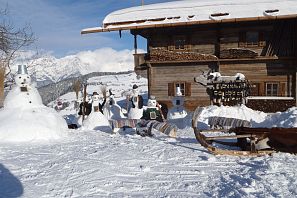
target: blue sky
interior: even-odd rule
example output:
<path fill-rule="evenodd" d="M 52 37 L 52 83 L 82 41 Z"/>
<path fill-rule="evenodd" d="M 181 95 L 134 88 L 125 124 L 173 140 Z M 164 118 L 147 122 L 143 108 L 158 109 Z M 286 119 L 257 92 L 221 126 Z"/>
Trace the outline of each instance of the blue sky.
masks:
<path fill-rule="evenodd" d="M 123 32 L 122 38 L 119 38 L 118 32 L 101 33 L 84 35 L 80 35 L 81 28 L 82 29 L 90 27 L 100 26 L 105 16 L 112 11 L 129 7 L 141 5 L 141 0 L 0 0 L 0 8 L 8 6 L 10 19 L 16 27 L 22 27 L 29 23 L 37 39 L 37 40 L 32 48 L 36 48 L 39 50 L 51 51 L 55 56 L 60 57 L 67 55 L 76 53 L 80 51 L 93 50 L 105 47 L 110 47 L 116 50 L 129 49 L 133 49 L 133 38 L 128 31 Z M 173 0 L 144 0 L 144 4 L 148 4 L 172 1 Z M 144 42 L 140 41 L 140 48 L 145 48 Z"/>

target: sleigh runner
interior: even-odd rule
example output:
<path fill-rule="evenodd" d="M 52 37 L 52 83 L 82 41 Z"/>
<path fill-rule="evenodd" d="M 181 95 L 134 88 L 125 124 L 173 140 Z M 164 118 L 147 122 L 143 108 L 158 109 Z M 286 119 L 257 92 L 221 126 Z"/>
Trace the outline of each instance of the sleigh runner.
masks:
<path fill-rule="evenodd" d="M 214 154 L 244 156 L 257 156 L 269 154 L 277 151 L 293 153 L 297 153 L 297 128 L 251 128 L 249 121 L 232 118 L 214 117 L 210 118 L 208 124 L 214 128 L 206 130 L 198 129 L 198 119 L 203 110 L 201 107 L 197 107 L 193 115 L 192 124 L 197 141 L 209 151 Z M 214 129 L 220 125 L 221 129 Z"/>

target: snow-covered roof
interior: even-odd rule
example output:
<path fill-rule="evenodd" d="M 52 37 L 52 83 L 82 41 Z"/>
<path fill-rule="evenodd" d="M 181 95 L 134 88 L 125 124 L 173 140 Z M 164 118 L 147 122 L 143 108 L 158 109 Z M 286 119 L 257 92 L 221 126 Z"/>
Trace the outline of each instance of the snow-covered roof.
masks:
<path fill-rule="evenodd" d="M 230 22 L 246 21 L 288 18 L 297 18 L 297 0 L 198 0 L 180 0 L 182 1 L 177 1 L 133 7 L 112 12 L 106 16 L 103 22 L 102 27 L 98 27 L 83 29 L 81 33 L 89 33 L 122 30 L 137 29 L 159 27 L 164 27 L 182 25 L 187 25 L 211 23 Z"/>

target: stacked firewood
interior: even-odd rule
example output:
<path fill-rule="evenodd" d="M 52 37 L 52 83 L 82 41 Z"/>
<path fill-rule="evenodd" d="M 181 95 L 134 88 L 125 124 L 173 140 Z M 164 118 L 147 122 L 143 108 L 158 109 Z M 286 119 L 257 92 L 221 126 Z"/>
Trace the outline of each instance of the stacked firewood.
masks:
<path fill-rule="evenodd" d="M 254 58 L 258 56 L 258 53 L 254 51 L 247 49 L 235 48 L 231 48 L 229 49 L 225 49 L 220 51 L 220 58 L 224 59 L 228 59 L 245 58 Z"/>
<path fill-rule="evenodd" d="M 292 107 L 296 105 L 295 100 L 270 100 L 266 99 L 268 100 L 248 100 L 247 107 L 251 108 L 252 109 L 262 111 L 267 113 L 271 113 L 281 111 L 286 111 L 287 109 Z"/>
<path fill-rule="evenodd" d="M 185 61 L 190 60 L 188 61 L 195 60 L 217 60 L 217 57 L 213 55 L 209 54 L 203 54 L 194 52 L 190 52 L 186 51 L 182 52 L 171 51 L 162 49 L 152 49 L 149 55 L 149 60 L 152 61 Z"/>

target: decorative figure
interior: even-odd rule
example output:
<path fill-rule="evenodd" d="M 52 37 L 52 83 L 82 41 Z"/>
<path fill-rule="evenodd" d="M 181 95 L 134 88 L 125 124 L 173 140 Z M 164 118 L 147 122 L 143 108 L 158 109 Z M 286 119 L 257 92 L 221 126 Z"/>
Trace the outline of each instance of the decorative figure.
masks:
<path fill-rule="evenodd" d="M 128 118 L 131 119 L 140 119 L 143 115 L 143 99 L 141 95 L 139 95 L 139 92 L 138 87 L 135 83 L 133 86 L 132 94 L 130 98 L 131 103 L 132 107 L 130 109 L 128 113 Z"/>
<path fill-rule="evenodd" d="M 25 65 L 19 65 L 18 68 L 18 73 L 15 77 L 15 81 L 16 85 L 8 94 L 6 97 L 6 104 L 4 101 L 4 106 L 8 107 L 23 108 L 30 108 L 34 106 L 43 106 L 42 100 L 40 95 L 38 91 L 31 82 L 31 78 L 27 71 L 27 69 Z"/>
<path fill-rule="evenodd" d="M 176 130 L 177 130 L 175 125 L 164 122 L 165 120 L 161 110 L 161 108 L 154 96 L 151 96 L 149 100 L 148 101 L 147 110 L 146 108 L 143 112 L 142 122 L 141 120 L 137 125 L 136 129 L 136 133 L 142 136 L 153 136 L 152 132 L 153 128 L 171 137 L 176 137 Z"/>
<path fill-rule="evenodd" d="M 124 114 L 122 113 L 121 108 L 116 102 L 114 98 L 114 94 L 112 92 L 110 88 L 109 90 L 109 94 L 107 102 L 106 102 L 104 110 L 103 109 L 104 114 L 107 118 L 109 120 L 111 119 L 116 120 L 120 119 L 125 118 Z"/>
<path fill-rule="evenodd" d="M 143 111 L 143 115 L 142 119 L 149 120 L 156 120 L 160 122 L 163 122 L 164 120 L 164 118 L 160 109 L 160 107 L 156 100 L 155 96 L 151 96 L 149 100 L 148 101 L 147 109 Z"/>
<path fill-rule="evenodd" d="M 100 103 L 105 100 L 101 97 L 99 95 L 97 92 L 93 92 L 92 99 L 92 111 L 83 123 L 83 126 L 88 129 L 95 130 L 107 131 L 111 131 L 111 129 L 109 123 L 107 119 L 103 114 L 102 112 L 101 112 L 104 105 L 103 103 Z M 101 107 L 101 111 L 100 109 Z"/>
<path fill-rule="evenodd" d="M 86 95 L 85 102 L 83 102 L 83 98 L 81 98 L 78 102 L 80 103 L 79 108 L 79 109 L 78 116 L 79 114 L 78 120 L 78 124 L 82 125 L 83 120 L 88 117 L 92 110 L 92 104 L 88 95 L 87 97 Z"/>
<path fill-rule="evenodd" d="M 169 109 L 167 116 L 168 120 L 170 123 L 174 123 L 177 127 L 181 129 L 185 128 L 187 124 L 186 121 L 185 117 L 187 116 L 187 112 L 184 107 L 184 97 L 183 97 L 181 92 L 180 87 L 177 87 L 176 96 L 172 100 L 173 107 Z"/>

